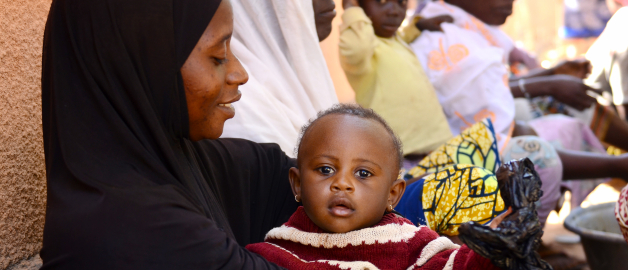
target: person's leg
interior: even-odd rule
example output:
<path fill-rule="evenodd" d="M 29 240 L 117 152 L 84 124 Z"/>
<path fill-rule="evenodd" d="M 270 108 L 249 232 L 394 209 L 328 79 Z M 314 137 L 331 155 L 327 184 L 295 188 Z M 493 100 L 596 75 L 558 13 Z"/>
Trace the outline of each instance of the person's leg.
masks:
<path fill-rule="evenodd" d="M 564 180 L 612 177 L 628 179 L 628 155 L 626 154 L 619 156 L 612 156 L 603 154 L 566 150 L 557 150 L 558 153 L 563 164 L 563 178 Z"/>

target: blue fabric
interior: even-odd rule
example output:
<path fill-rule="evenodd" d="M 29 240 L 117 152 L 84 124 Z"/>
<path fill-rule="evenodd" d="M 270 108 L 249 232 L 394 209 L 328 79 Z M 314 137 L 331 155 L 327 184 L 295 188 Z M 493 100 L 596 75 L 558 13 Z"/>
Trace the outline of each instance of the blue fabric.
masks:
<path fill-rule="evenodd" d="M 422 194 L 424 182 L 424 179 L 421 179 L 407 186 L 406 190 L 395 210 L 411 221 L 414 224 L 418 226 L 427 225 L 427 224 L 422 205 Z"/>

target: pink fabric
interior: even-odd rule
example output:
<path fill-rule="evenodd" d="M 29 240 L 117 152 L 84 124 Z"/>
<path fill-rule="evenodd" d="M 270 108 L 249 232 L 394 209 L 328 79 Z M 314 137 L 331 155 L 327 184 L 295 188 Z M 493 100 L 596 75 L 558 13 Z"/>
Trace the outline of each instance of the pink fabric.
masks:
<path fill-rule="evenodd" d="M 505 161 L 528 158 L 534 163 L 535 169 L 539 175 L 543 183 L 541 189 L 544 193 L 538 202 L 537 211 L 541 225 L 544 226 L 547 218 L 556 205 L 561 196 L 560 189 L 562 182 L 562 177 L 563 165 L 554 147 L 548 142 L 537 136 L 519 136 L 511 139 L 502 152 L 502 159 Z"/>
<path fill-rule="evenodd" d="M 573 118 L 562 115 L 551 115 L 539 118 L 533 120 L 527 123 L 537 132 L 538 136 L 550 142 L 557 150 L 561 149 L 599 153 L 606 153 L 605 149 L 601 143 L 590 129 L 590 128 L 581 122 Z M 596 186 L 608 180 L 608 178 L 600 179 L 563 181 L 562 186 L 570 190 L 572 195 L 571 200 L 572 207 L 579 206 Z"/>
<path fill-rule="evenodd" d="M 628 242 L 628 185 L 622 189 L 620 196 L 616 205 L 615 211 L 615 215 L 618 222 L 623 235 L 626 241 Z"/>

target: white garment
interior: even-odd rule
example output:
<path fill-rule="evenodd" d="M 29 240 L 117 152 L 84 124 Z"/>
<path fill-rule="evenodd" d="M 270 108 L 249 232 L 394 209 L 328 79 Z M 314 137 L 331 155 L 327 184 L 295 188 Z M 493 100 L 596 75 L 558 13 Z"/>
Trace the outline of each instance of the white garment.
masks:
<path fill-rule="evenodd" d="M 623 7 L 616 12 L 607 24 L 602 34 L 589 49 L 585 57 L 591 61 L 593 69 L 586 83 L 594 87 L 613 92 L 613 103 L 616 105 L 628 104 L 628 36 L 625 29 L 628 24 L 628 7 Z"/>
<path fill-rule="evenodd" d="M 478 33 L 483 37 L 493 46 L 499 47 L 504 50 L 504 62 L 509 63 L 508 58 L 510 53 L 515 47 L 514 41 L 505 33 L 498 26 L 488 25 L 468 13 L 462 9 L 456 6 L 448 4 L 443 1 L 428 2 L 420 13 L 423 17 L 428 18 L 443 15 L 450 15 L 454 20 L 453 24 L 470 31 Z"/>
<path fill-rule="evenodd" d="M 240 87 L 242 99 L 234 105 L 236 109 L 236 117 L 226 122 L 222 137 L 243 138 L 262 143 L 269 142 L 278 143 L 286 154 L 292 156 L 301 128 L 311 118 L 315 117 L 317 112 L 328 108 L 338 102 L 330 75 L 323 55 L 319 45 L 315 25 L 312 1 L 258 0 L 232 0 L 234 16 L 234 33 L 231 43 L 232 50 L 243 64 L 249 75 L 248 83 Z"/>
<path fill-rule="evenodd" d="M 504 63 L 507 53 L 501 48 L 490 43 L 484 34 L 471 30 L 466 25 L 473 24 L 474 29 L 490 29 L 481 22 L 471 22 L 475 19 L 460 8 L 444 3 L 432 2 L 427 4 L 421 15 L 425 17 L 447 14 L 454 16 L 455 24 L 446 23 L 442 25 L 443 32 L 422 32 L 421 36 L 410 45 L 422 64 L 427 75 L 436 90 L 438 98 L 447 117 L 452 132 L 455 136 L 471 125 L 485 118 L 490 117 L 494 124 L 500 150 L 509 140 L 515 113 L 514 99 L 508 85 L 508 74 Z M 495 41 L 503 39 L 491 38 Z"/>

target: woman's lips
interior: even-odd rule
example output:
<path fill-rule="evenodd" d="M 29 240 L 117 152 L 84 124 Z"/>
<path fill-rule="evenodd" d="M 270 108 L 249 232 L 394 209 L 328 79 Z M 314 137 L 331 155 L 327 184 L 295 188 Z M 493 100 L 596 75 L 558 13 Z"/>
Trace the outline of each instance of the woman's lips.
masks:
<path fill-rule="evenodd" d="M 232 103 L 239 101 L 241 97 L 241 93 L 238 91 L 237 95 L 233 98 L 225 102 L 218 103 L 217 107 L 218 105 L 219 109 L 223 109 L 230 119 L 231 118 L 235 116 L 235 108 L 234 108 Z"/>
<path fill-rule="evenodd" d="M 331 9 L 320 13 L 320 16 L 323 17 L 327 18 L 331 18 L 333 19 L 337 14 L 336 10 L 335 9 Z"/>

